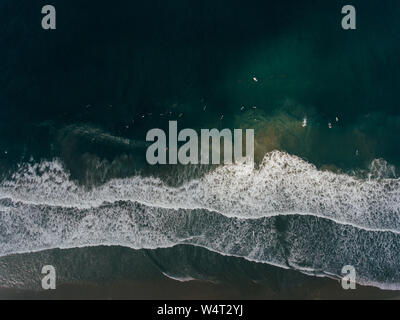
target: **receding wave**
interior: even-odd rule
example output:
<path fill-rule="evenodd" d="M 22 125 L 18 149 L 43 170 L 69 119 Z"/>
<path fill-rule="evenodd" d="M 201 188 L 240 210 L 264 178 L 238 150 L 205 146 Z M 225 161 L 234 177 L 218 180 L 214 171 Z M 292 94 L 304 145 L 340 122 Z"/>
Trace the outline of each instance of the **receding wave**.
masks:
<path fill-rule="evenodd" d="M 239 256 L 251 260 L 299 270 L 306 273 L 339 277 L 343 265 L 352 265 L 356 267 L 359 282 L 391 289 L 400 287 L 400 180 L 393 177 L 393 169 L 382 160 L 374 162 L 369 173 L 362 177 L 319 170 L 314 166 L 299 158 L 282 152 L 268 153 L 258 169 L 248 165 L 236 165 L 220 167 L 202 177 L 175 187 L 168 186 L 159 179 L 139 176 L 112 180 L 101 186 L 89 190 L 73 182 L 58 160 L 23 166 L 9 179 L 0 183 L 0 255 L 37 251 L 53 248 L 68 248 L 101 245 L 121 245 L 137 249 L 167 247 L 185 243 L 204 247 L 222 254 Z"/>

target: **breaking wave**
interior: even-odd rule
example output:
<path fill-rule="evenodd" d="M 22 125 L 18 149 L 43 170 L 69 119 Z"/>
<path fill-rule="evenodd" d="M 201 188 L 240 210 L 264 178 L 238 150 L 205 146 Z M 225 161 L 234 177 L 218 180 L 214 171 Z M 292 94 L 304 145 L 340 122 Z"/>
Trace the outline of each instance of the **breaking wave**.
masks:
<path fill-rule="evenodd" d="M 22 166 L 12 177 L 0 183 L 0 256 L 56 248 L 68 248 L 103 245 L 120 245 L 137 249 L 168 247 L 180 244 L 200 246 L 219 253 L 298 270 L 309 274 L 339 277 L 343 265 L 354 265 L 357 271 L 358 282 L 388 289 L 400 289 L 400 180 L 396 178 L 394 169 L 383 160 L 374 160 L 369 173 L 359 177 L 351 175 L 318 170 L 315 166 L 295 156 L 276 151 L 267 154 L 258 169 L 248 165 L 222 166 L 200 178 L 196 178 L 177 187 L 168 186 L 157 178 L 137 176 L 112 180 L 99 187 L 89 189 L 75 183 L 58 160 Z"/>

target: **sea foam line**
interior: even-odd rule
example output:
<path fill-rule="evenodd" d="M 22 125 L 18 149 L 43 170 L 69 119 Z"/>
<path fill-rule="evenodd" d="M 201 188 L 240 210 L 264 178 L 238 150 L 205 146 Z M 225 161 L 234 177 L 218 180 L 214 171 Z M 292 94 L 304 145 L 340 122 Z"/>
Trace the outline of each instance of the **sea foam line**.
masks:
<path fill-rule="evenodd" d="M 88 191 L 74 183 L 59 161 L 46 162 L 23 167 L 8 180 L 0 183 L 1 204 L 0 219 L 0 255 L 46 250 L 52 248 L 71 248 L 104 245 L 119 245 L 136 249 L 146 248 L 150 249 L 185 244 L 200 246 L 220 254 L 241 257 L 254 262 L 266 263 L 284 268 L 289 262 L 305 272 L 320 272 L 337 274 L 338 261 L 346 263 L 357 258 L 357 252 L 362 252 L 366 264 L 361 266 L 362 283 L 376 283 L 396 287 L 400 276 L 395 272 L 391 275 L 392 282 L 383 280 L 385 276 L 379 273 L 382 265 L 389 270 L 399 270 L 400 256 L 399 252 L 400 196 L 399 179 L 388 178 L 381 165 L 375 163 L 370 178 L 358 178 L 348 175 L 322 171 L 301 159 L 281 152 L 274 152 L 267 155 L 259 169 L 238 165 L 221 167 L 199 179 L 194 179 L 178 187 L 167 186 L 159 179 L 139 177 L 112 180 L 101 186 Z M 274 218 L 287 216 L 289 232 L 276 230 Z"/>
<path fill-rule="evenodd" d="M 105 203 L 114 203 L 118 201 L 135 201 L 148 205 L 169 209 L 204 209 L 220 213 L 229 217 L 250 218 L 303 213 L 329 219 L 337 223 L 346 224 L 373 231 L 392 232 L 400 232 L 400 180 L 387 178 L 374 179 L 358 178 L 344 174 L 320 171 L 314 166 L 297 157 L 281 152 L 268 153 L 259 169 L 255 169 L 248 165 L 233 165 L 221 167 L 199 179 L 194 179 L 178 187 L 167 186 L 160 179 L 136 176 L 129 178 L 112 180 L 103 185 L 88 191 L 73 182 L 59 161 L 45 162 L 26 167 L 15 174 L 11 180 L 0 183 L 0 197 L 9 198 L 16 202 L 38 205 L 45 205 L 84 209 L 99 207 Z M 385 162 L 373 162 L 373 175 L 383 177 L 386 171 L 393 171 Z"/>
<path fill-rule="evenodd" d="M 290 224 L 288 234 L 296 232 L 295 239 L 304 243 L 300 247 L 288 239 L 292 252 L 287 257 L 281 256 L 280 249 L 274 254 L 274 249 L 281 246 L 280 234 L 276 232 L 273 220 L 269 222 L 268 218 L 262 218 L 259 222 L 249 219 L 243 221 L 208 212 L 178 212 L 143 206 L 132 203 L 109 205 L 76 215 L 74 210 L 52 207 L 14 208 L 7 214 L 0 214 L 1 226 L 9 228 L 0 236 L 4 238 L 0 244 L 0 256 L 35 252 L 58 248 L 63 249 L 102 246 L 120 246 L 136 249 L 150 249 L 167 248 L 180 244 L 184 244 L 202 247 L 222 255 L 238 257 L 254 262 L 263 263 L 283 268 L 296 270 L 311 275 L 336 274 L 329 269 L 338 270 L 333 265 L 337 262 L 333 250 L 341 257 L 352 256 L 352 251 L 363 252 L 363 246 L 379 243 L 389 248 L 400 240 L 395 236 L 375 238 L 371 244 L 363 243 L 369 239 L 358 230 L 351 230 L 349 226 L 336 226 L 325 223 L 325 227 L 316 220 L 304 220 L 305 216 L 295 224 Z M 342 237 L 341 227 L 348 229 L 344 248 L 333 248 L 327 252 L 318 252 L 315 241 L 335 244 L 337 240 L 326 238 L 326 228 L 338 229 L 336 236 Z M 358 271 L 365 276 L 359 280 L 360 284 L 373 284 L 382 288 L 397 288 L 397 281 L 387 286 L 376 280 L 375 267 Z M 323 264 L 316 269 L 308 248 L 315 248 L 311 254 L 323 255 Z M 398 266 L 398 249 L 394 248 L 394 255 L 389 265 L 383 268 Z M 364 258 L 376 264 L 382 257 L 370 257 L 367 251 Z M 310 223 L 316 227 L 314 235 L 306 231 Z M 47 217 L 44 226 L 41 218 L 44 213 Z M 370 251 L 375 255 L 381 252 L 374 249 Z M 396 280 L 400 275 L 388 275 Z M 306 265 L 303 257 L 310 257 Z M 348 262 L 345 257 L 341 264 Z M 340 253 L 344 249 L 350 251 Z M 101 239 L 96 239 L 99 234 Z M 239 244 L 240 248 L 234 249 Z M 17 216 L 18 220 L 12 220 Z M 301 265 L 295 261 L 301 261 Z"/>
<path fill-rule="evenodd" d="M 364 226 L 348 222 L 339 220 L 319 214 L 304 212 L 281 212 L 269 213 L 263 216 L 251 217 L 240 215 L 227 215 L 223 212 L 207 207 L 200 207 L 194 206 L 190 207 L 180 206 L 182 207 L 171 205 L 170 206 L 164 205 L 157 205 L 144 201 L 134 200 L 136 201 L 119 199 L 112 202 L 104 202 L 101 204 L 91 207 L 85 207 L 69 205 L 70 206 L 57 205 L 41 202 L 36 202 L 17 200 L 10 198 L 2 198 L 0 195 L 0 202 L 4 200 L 12 200 L 16 205 L 21 204 L 36 206 L 46 206 L 56 208 L 76 209 L 80 210 L 95 209 L 105 205 L 114 204 L 122 201 L 127 202 L 132 202 L 154 208 L 179 211 L 177 210 L 205 210 L 211 213 L 212 212 L 220 214 L 226 217 L 244 220 L 257 220 L 270 217 L 289 216 L 308 216 L 328 220 L 337 224 L 353 227 L 368 232 L 387 232 L 400 235 L 400 231 L 395 229 L 373 228 L 364 227 Z M 0 206 L 0 212 L 11 210 L 11 207 Z"/>

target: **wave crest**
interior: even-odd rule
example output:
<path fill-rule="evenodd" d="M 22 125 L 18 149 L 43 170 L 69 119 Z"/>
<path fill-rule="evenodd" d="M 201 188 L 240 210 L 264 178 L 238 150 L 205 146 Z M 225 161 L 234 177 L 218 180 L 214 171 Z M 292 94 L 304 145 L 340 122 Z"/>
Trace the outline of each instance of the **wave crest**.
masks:
<path fill-rule="evenodd" d="M 201 246 L 220 253 L 239 256 L 247 259 L 299 270 L 308 273 L 340 276 L 341 267 L 348 264 L 355 265 L 361 282 L 388 288 L 400 287 L 400 240 L 400 190 L 399 179 L 369 176 L 365 178 L 319 170 L 313 165 L 295 156 L 276 151 L 267 154 L 259 168 L 244 164 L 219 167 L 201 178 L 192 180 L 177 187 L 168 186 L 159 179 L 139 176 L 111 180 L 103 185 L 89 190 L 76 184 L 57 160 L 24 166 L 10 179 L 0 183 L 0 255 L 41 250 L 52 248 L 67 248 L 102 245 L 121 245 L 137 249 L 166 247 L 184 243 Z"/>

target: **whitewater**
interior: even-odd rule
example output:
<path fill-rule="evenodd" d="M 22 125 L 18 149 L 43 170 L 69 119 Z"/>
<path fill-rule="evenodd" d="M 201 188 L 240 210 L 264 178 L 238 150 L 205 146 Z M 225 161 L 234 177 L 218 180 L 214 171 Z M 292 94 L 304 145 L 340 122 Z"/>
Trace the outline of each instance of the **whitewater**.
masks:
<path fill-rule="evenodd" d="M 104 245 L 119 245 L 137 249 L 152 249 L 184 244 L 201 246 L 221 254 L 242 257 L 249 260 L 298 270 L 305 273 L 322 276 L 339 277 L 343 265 L 355 265 L 358 275 L 358 282 L 388 289 L 400 289 L 400 192 L 400 180 L 396 177 L 394 168 L 381 159 L 373 161 L 368 172 L 359 176 L 322 170 L 300 158 L 280 151 L 274 151 L 266 155 L 258 167 L 246 164 L 226 165 L 177 186 L 169 186 L 159 178 L 139 176 L 111 180 L 100 186 L 88 188 L 74 182 L 60 160 L 46 161 L 32 164 L 22 164 L 14 175 L 0 183 L 0 256 L 59 248 L 69 248 Z"/>

